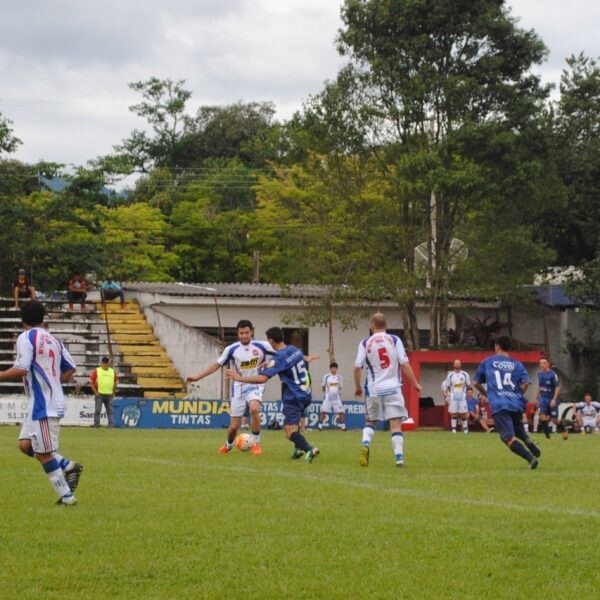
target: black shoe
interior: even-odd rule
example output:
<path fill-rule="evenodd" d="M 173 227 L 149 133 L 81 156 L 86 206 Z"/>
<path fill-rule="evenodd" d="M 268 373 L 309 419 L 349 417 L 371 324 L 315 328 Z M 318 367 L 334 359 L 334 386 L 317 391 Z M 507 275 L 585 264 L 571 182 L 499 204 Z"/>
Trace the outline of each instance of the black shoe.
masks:
<path fill-rule="evenodd" d="M 74 462 L 72 467 L 65 469 L 64 474 L 66 481 L 70 488 L 71 492 L 74 492 L 78 486 L 80 477 L 83 469 L 82 465 L 76 462 Z"/>
<path fill-rule="evenodd" d="M 526 444 L 527 447 L 533 455 L 537 458 L 539 458 L 541 454 L 540 450 L 533 441 L 529 440 Z"/>
<path fill-rule="evenodd" d="M 532 457 L 531 461 L 530 462 L 530 468 L 531 470 L 535 470 L 537 467 L 539 463 L 538 459 L 536 457 Z"/>

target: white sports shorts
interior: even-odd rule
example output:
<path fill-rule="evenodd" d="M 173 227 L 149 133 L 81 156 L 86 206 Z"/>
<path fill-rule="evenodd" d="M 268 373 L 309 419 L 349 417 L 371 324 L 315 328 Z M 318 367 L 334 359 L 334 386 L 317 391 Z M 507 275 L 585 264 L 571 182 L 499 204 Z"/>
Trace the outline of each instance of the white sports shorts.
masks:
<path fill-rule="evenodd" d="M 343 413 L 344 411 L 343 403 L 339 397 L 331 398 L 326 396 L 323 401 L 321 411 L 324 412 L 333 412 L 336 414 Z"/>
<path fill-rule="evenodd" d="M 398 418 L 403 421 L 408 418 L 408 413 L 405 405 L 403 395 L 400 393 L 391 395 L 372 397 L 368 396 L 366 399 L 366 410 L 368 421 L 386 421 Z"/>
<path fill-rule="evenodd" d="M 589 427 L 593 431 L 597 430 L 597 424 L 596 417 L 583 417 L 582 422 L 584 427 Z"/>
<path fill-rule="evenodd" d="M 469 412 L 468 407 L 466 400 L 450 400 L 449 410 L 450 414 L 463 414 Z"/>
<path fill-rule="evenodd" d="M 244 388 L 241 396 L 235 396 L 231 398 L 230 405 L 230 417 L 243 417 L 250 402 L 255 401 L 262 402 L 263 392 L 264 386 L 247 385 Z"/>
<path fill-rule="evenodd" d="M 31 420 L 30 417 L 23 423 L 19 437 L 19 439 L 27 439 L 31 441 L 33 451 L 38 454 L 45 454 L 58 451 L 59 425 L 60 418 L 56 417 L 49 417 L 39 420 Z"/>

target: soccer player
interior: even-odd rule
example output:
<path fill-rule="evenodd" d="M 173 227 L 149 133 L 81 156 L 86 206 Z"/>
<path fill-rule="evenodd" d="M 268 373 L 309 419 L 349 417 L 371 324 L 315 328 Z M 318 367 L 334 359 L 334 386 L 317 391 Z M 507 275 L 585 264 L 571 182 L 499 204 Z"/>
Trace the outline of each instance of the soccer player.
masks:
<path fill-rule="evenodd" d="M 442 385 L 442 389 L 444 393 L 445 399 L 449 406 L 449 410 L 451 417 L 451 429 L 452 433 L 456 433 L 457 423 L 459 416 L 461 420 L 463 433 L 468 434 L 468 408 L 466 396 L 467 388 L 470 387 L 470 379 L 468 374 L 462 368 L 461 360 L 456 359 L 453 363 L 453 371 L 448 372 L 447 376 Z"/>
<path fill-rule="evenodd" d="M 539 416 L 541 428 L 548 440 L 551 435 L 549 420 L 558 426 L 558 415 L 559 403 L 558 399 L 560 391 L 559 379 L 555 371 L 551 369 L 548 359 L 542 358 L 539 362 L 540 370 L 538 373 L 538 387 L 536 395 L 535 403 L 539 410 Z"/>
<path fill-rule="evenodd" d="M 284 429 L 286 437 L 295 445 L 291 458 L 298 459 L 305 455 L 305 459 L 309 464 L 320 454 L 320 450 L 309 443 L 300 431 L 300 425 L 305 409 L 311 404 L 311 394 L 310 377 L 302 351 L 291 344 L 285 345 L 283 332 L 280 327 L 272 327 L 267 330 L 266 335 L 268 341 L 275 351 L 268 362 L 266 367 L 261 369 L 259 375 L 243 375 L 236 370 L 228 369 L 227 376 L 235 382 L 250 384 L 263 384 L 276 375 L 279 375 L 283 389 L 282 397 L 284 421 Z"/>
<path fill-rule="evenodd" d="M 65 411 L 65 401 L 61 384 L 69 381 L 75 373 L 76 366 L 68 351 L 59 340 L 42 327 L 45 311 L 43 305 L 35 300 L 22 304 L 21 317 L 25 331 L 21 333 L 17 339 L 17 357 L 12 367 L 0 373 L 0 381 L 23 378 L 25 393 L 29 401 L 29 411 L 28 416 L 21 429 L 18 444 L 19 449 L 28 456 L 36 458 L 41 464 L 59 498 L 56 504 L 63 505 L 73 505 L 77 503 L 73 492 L 77 486 L 83 467 L 78 463 L 69 460 L 58 454 L 59 422 Z"/>
<path fill-rule="evenodd" d="M 591 393 L 584 393 L 584 402 L 574 403 L 573 406 L 576 422 L 580 428 L 581 433 L 600 433 L 600 402 L 593 401 Z"/>
<path fill-rule="evenodd" d="M 341 393 L 343 389 L 343 377 L 337 373 L 339 365 L 335 362 L 330 362 L 330 371 L 323 376 L 322 385 L 322 390 L 324 393 L 324 399 L 322 404 L 322 408 L 319 419 L 318 429 L 322 430 L 327 413 L 333 411 L 338 417 L 338 427 L 345 431 L 345 414 L 341 397 Z"/>
<path fill-rule="evenodd" d="M 540 451 L 529 437 L 523 426 L 522 417 L 526 403 L 524 394 L 531 383 L 528 373 L 523 364 L 509 356 L 509 351 L 511 347 L 511 339 L 507 336 L 500 336 L 495 343 L 495 354 L 481 362 L 474 376 L 474 385 L 482 395 L 487 397 L 493 415 L 495 427 L 501 439 L 509 448 L 513 452 L 527 461 L 533 470 L 538 466 Z M 519 440 L 524 442 L 524 446 Z"/>
<path fill-rule="evenodd" d="M 237 325 L 238 341 L 226 347 L 217 361 L 196 375 L 187 377 L 186 382 L 195 382 L 217 371 L 223 366 L 232 364 L 235 370 L 242 375 L 258 375 L 260 366 L 268 354 L 272 354 L 274 350 L 269 343 L 253 340 L 254 329 L 252 323 L 248 320 L 240 320 Z M 242 383 L 233 381 L 231 391 L 230 414 L 230 423 L 225 444 L 218 449 L 219 453 L 227 453 L 232 450 L 237 433 L 247 408 L 250 415 L 250 428 L 255 441 L 251 451 L 256 455 L 262 455 L 261 439 L 260 411 L 264 390 L 264 385 Z"/>
<path fill-rule="evenodd" d="M 404 467 L 404 457 L 402 423 L 408 416 L 402 393 L 400 371 L 407 376 L 415 388 L 420 392 L 421 388 L 409 363 L 402 342 L 399 337 L 387 333 L 387 324 L 385 316 L 381 313 L 375 313 L 371 318 L 369 326 L 372 335 L 363 339 L 359 344 L 354 368 L 355 396 L 358 399 L 362 398 L 361 373 L 364 366 L 366 368 L 367 378 L 366 387 L 368 391 L 366 398 L 366 423 L 362 433 L 362 444 L 359 464 L 365 467 L 369 465 L 370 448 L 375 432 L 376 422 L 385 420 L 389 423 L 393 451 L 397 467 Z"/>

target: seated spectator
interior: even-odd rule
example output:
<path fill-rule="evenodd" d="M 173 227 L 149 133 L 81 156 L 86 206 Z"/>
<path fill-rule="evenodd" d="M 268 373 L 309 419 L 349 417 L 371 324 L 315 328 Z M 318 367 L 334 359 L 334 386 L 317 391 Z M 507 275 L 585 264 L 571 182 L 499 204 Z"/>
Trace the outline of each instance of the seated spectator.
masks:
<path fill-rule="evenodd" d="M 68 284 L 68 289 L 67 296 L 69 304 L 69 310 L 73 310 L 73 304 L 79 302 L 81 303 L 81 309 L 84 310 L 86 309 L 85 301 L 87 297 L 87 282 L 79 273 L 71 277 Z"/>
<path fill-rule="evenodd" d="M 489 432 L 494 429 L 490 424 L 488 418 L 487 411 L 481 397 L 475 398 L 473 389 L 470 385 L 467 389 L 466 395 L 468 411 L 468 420 L 473 424 L 478 423 L 484 431 Z"/>
<path fill-rule="evenodd" d="M 108 275 L 106 280 L 102 284 L 100 292 L 101 292 L 101 298 L 102 302 L 119 298 L 123 307 L 125 301 L 124 297 L 124 293 L 120 285 L 114 279 L 112 275 Z"/>
<path fill-rule="evenodd" d="M 13 295 L 15 304 L 13 305 L 17 310 L 19 307 L 19 300 L 35 300 L 36 296 L 35 288 L 31 285 L 26 276 L 26 271 L 23 269 L 19 269 L 17 279 L 13 282 L 12 287 Z"/>
<path fill-rule="evenodd" d="M 575 403 L 573 405 L 573 409 L 575 416 L 576 423 L 581 433 L 598 433 L 600 430 L 600 402 L 593 401 L 591 393 L 585 393 L 583 402 Z"/>

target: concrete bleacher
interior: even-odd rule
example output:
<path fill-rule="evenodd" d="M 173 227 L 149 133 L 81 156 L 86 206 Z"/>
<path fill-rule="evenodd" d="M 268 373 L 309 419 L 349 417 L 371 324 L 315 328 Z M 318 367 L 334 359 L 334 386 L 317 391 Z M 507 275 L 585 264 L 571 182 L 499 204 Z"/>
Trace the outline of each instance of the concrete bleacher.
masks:
<path fill-rule="evenodd" d="M 184 384 L 144 318 L 136 303 L 125 303 L 124 307 L 117 302 L 108 302 L 105 307 L 99 302 L 88 302 L 83 310 L 78 303 L 71 308 L 63 300 L 43 300 L 47 310 L 46 327 L 65 344 L 77 365 L 77 373 L 72 382 L 64 385 L 66 394 L 92 394 L 88 377 L 98 365 L 101 357 L 109 354 L 109 331 L 115 370 L 120 379 L 116 392 L 117 396 L 154 397 L 175 396 L 183 395 Z M 0 297 L 0 369 L 6 369 L 13 364 L 15 356 L 15 342 L 18 335 L 23 331 L 18 311 L 13 308 L 13 299 Z M 0 382 L 0 394 L 21 394 L 23 390 L 21 381 Z"/>

